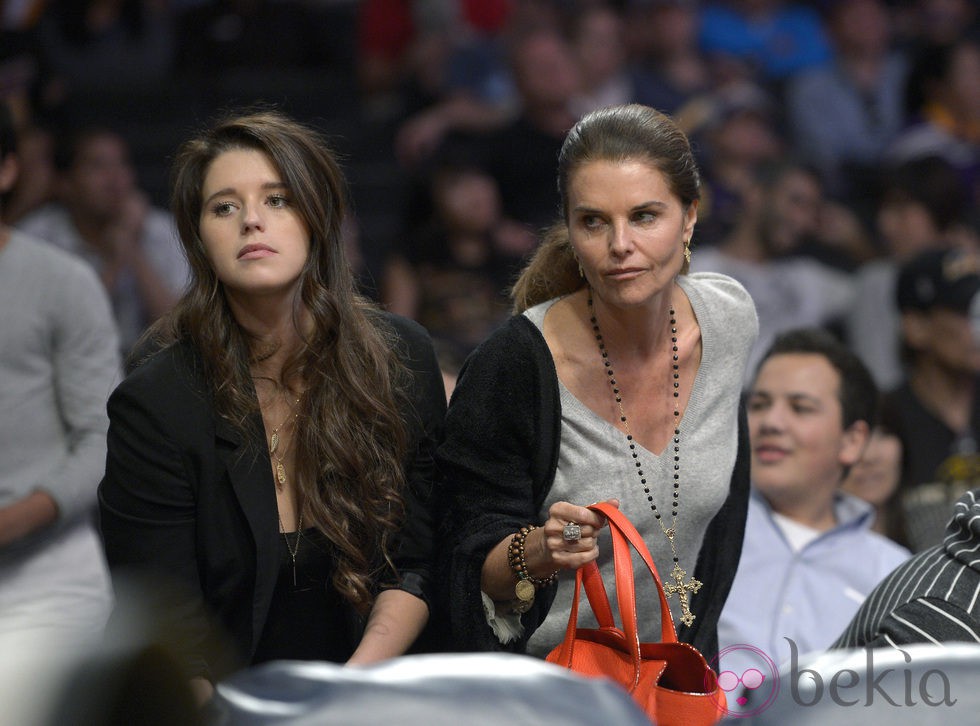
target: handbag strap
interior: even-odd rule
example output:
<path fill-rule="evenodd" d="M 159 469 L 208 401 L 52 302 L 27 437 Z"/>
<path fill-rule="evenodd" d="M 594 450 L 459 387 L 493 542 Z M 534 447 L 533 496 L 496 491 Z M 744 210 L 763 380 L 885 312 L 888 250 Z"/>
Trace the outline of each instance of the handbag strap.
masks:
<path fill-rule="evenodd" d="M 591 564 L 595 574 L 600 575 L 593 561 L 584 566 L 577 568 L 575 575 L 574 591 L 565 635 L 558 648 L 557 663 L 567 668 L 571 668 L 574 642 L 577 628 L 579 603 L 583 580 L 586 576 L 585 572 Z M 607 599 L 604 608 L 611 623 L 611 611 Z"/>
<path fill-rule="evenodd" d="M 636 678 L 639 678 L 641 658 L 637 624 L 633 568 L 629 545 L 637 550 L 651 574 L 657 587 L 661 605 L 661 641 L 667 643 L 677 642 L 675 629 L 661 580 L 648 549 L 633 525 L 615 506 L 601 502 L 588 507 L 608 518 L 612 542 L 618 602 L 624 632 L 631 645 L 631 657 L 634 663 Z M 593 561 L 576 569 L 574 592 L 565 636 L 558 650 L 557 663 L 570 668 L 575 639 L 581 590 L 584 583 L 587 597 L 600 627 L 606 629 L 615 628 L 607 593 L 597 563 Z"/>
<path fill-rule="evenodd" d="M 615 624 L 609 600 L 599 568 L 596 562 L 592 561 L 581 567 L 582 573 L 582 580 L 587 598 L 598 624 L 602 628 L 614 628 Z"/>
<path fill-rule="evenodd" d="M 626 634 L 632 639 L 637 632 L 637 625 L 633 565 L 629 545 L 637 551 L 652 576 L 657 589 L 661 607 L 661 641 L 667 643 L 677 642 L 676 632 L 663 585 L 656 567 L 645 543 L 632 523 L 617 507 L 605 502 L 599 502 L 589 506 L 590 509 L 605 516 L 609 523 L 612 542 L 617 595 L 620 614 Z"/>

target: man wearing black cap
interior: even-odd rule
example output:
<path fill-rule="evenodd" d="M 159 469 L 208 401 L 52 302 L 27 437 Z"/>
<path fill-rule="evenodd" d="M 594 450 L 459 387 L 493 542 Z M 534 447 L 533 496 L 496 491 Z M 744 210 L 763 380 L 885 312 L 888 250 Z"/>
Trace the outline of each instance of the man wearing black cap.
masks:
<path fill-rule="evenodd" d="M 906 381 L 885 397 L 882 421 L 898 432 L 903 441 L 905 462 L 902 495 L 909 544 L 917 551 L 940 542 L 951 505 L 964 491 L 980 484 L 980 397 L 977 393 L 980 364 L 980 256 L 957 250 L 932 250 L 916 256 L 901 268 L 897 288 L 897 301 L 902 317 L 902 343 L 908 371 Z"/>

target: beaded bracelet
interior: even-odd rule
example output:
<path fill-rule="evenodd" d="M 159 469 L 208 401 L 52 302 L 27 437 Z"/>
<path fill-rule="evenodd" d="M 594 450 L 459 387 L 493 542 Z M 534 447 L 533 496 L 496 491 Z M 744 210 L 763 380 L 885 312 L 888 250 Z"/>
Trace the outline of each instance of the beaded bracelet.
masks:
<path fill-rule="evenodd" d="M 529 581 L 536 590 L 555 582 L 559 573 L 557 569 L 546 578 L 537 578 L 530 575 L 525 559 L 525 540 L 529 533 L 538 527 L 534 525 L 525 525 L 512 538 L 508 550 L 508 561 L 511 568 L 520 581 Z"/>
<path fill-rule="evenodd" d="M 511 607 L 512 612 L 516 614 L 522 614 L 526 612 L 532 607 L 537 589 L 545 584 L 546 580 L 532 577 L 528 571 L 524 555 L 525 550 L 524 545 L 527 535 L 537 527 L 533 525 L 528 525 L 521 528 L 512 538 L 508 548 L 508 563 L 518 580 L 515 587 L 515 598 L 512 602 Z"/>

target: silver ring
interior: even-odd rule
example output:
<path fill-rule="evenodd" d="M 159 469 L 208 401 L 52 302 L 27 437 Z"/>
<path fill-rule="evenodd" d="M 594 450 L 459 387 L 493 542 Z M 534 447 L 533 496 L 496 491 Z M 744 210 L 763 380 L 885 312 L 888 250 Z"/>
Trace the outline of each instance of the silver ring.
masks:
<path fill-rule="evenodd" d="M 581 526 L 573 522 L 570 522 L 564 525 L 562 532 L 563 539 L 568 542 L 577 542 L 581 537 Z"/>

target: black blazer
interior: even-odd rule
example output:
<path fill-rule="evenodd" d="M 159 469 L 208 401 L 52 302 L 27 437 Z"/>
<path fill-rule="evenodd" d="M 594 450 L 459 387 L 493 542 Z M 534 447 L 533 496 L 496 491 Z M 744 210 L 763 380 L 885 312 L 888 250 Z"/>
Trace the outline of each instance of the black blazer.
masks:
<path fill-rule="evenodd" d="M 167 641 L 173 644 L 190 674 L 216 679 L 249 663 L 263 630 L 279 571 L 279 526 L 271 466 L 260 416 L 251 418 L 247 436 L 215 414 L 198 353 L 187 343 L 177 342 L 144 359 L 113 392 L 108 403 L 110 422 L 106 471 L 99 488 L 100 522 L 106 553 L 117 589 L 128 593 L 131 579 L 152 587 L 151 600 Z M 393 556 L 403 588 L 429 601 L 430 565 L 433 553 L 433 451 L 442 436 L 446 392 L 429 336 L 419 324 L 386 313 L 385 318 L 397 333 L 399 351 L 412 374 L 411 409 L 405 412 L 413 436 L 407 466 L 406 521 Z M 353 644 L 358 641 L 363 622 L 351 608 L 347 622 Z"/>

